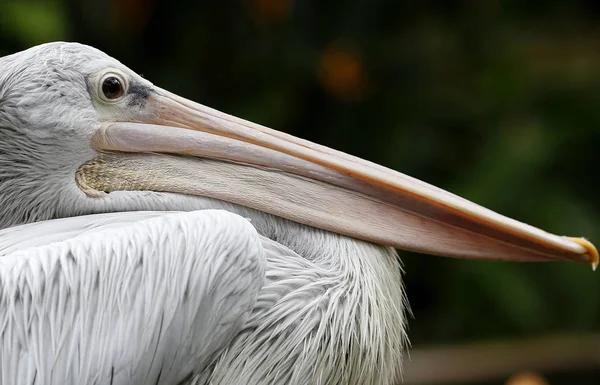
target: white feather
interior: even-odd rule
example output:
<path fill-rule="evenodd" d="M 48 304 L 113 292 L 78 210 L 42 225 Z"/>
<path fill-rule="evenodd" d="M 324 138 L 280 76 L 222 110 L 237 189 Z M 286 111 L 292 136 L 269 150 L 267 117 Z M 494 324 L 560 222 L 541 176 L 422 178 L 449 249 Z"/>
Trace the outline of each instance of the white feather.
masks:
<path fill-rule="evenodd" d="M 0 332 L 0 378 L 2 384 L 20 385 L 31 384 L 176 384 L 200 369 L 243 328 L 265 279 L 265 254 L 255 230 L 245 219 L 224 211 L 197 212 L 161 215 L 148 219 L 146 213 L 136 213 L 137 221 L 130 215 L 120 228 L 103 229 L 106 218 L 85 218 L 92 227 L 99 224 L 99 228 L 53 243 L 17 251 L 0 258 Z M 56 227 L 52 221 L 34 225 L 38 229 Z M 60 239 L 65 237 L 58 231 L 52 230 Z"/>
<path fill-rule="evenodd" d="M 403 303 L 394 300 L 402 294 L 396 254 L 393 250 L 318 231 L 310 234 L 319 245 L 316 256 L 311 243 L 302 242 L 302 231 L 292 244 L 300 252 L 311 256 L 310 260 L 282 245 L 255 233 L 247 220 L 225 211 L 206 210 L 192 213 L 129 212 L 93 215 L 30 224 L 0 231 L 0 257 L 1 308 L 11 309 L 1 321 L 0 335 L 2 384 L 27 384 L 37 374 L 44 384 L 79 384 L 92 379 L 121 384 L 154 383 L 162 370 L 159 384 L 177 384 L 182 377 L 195 373 L 199 384 L 393 384 L 399 377 L 402 351 L 405 341 Z M 181 293 L 190 287 L 197 288 L 208 280 L 219 284 L 212 290 L 199 290 L 193 300 L 181 302 Z M 168 316 L 170 326 L 188 323 L 175 329 L 177 336 L 166 335 L 158 322 Z M 225 265 L 216 263 L 236 253 L 244 256 L 245 269 L 237 262 Z M 251 304 L 252 308 L 246 323 L 239 314 Z M 214 318 L 227 319 L 224 329 L 214 324 Z M 224 352 L 210 356 L 206 351 L 215 352 L 222 348 Z M 210 337 L 224 334 L 228 337 L 215 340 Z M 204 317 L 193 316 L 201 308 Z M 249 274 L 245 282 L 238 274 Z M 265 266 L 259 263 L 264 252 Z M 267 280 L 260 279 L 264 268 Z M 230 326 L 239 317 L 240 323 Z"/>

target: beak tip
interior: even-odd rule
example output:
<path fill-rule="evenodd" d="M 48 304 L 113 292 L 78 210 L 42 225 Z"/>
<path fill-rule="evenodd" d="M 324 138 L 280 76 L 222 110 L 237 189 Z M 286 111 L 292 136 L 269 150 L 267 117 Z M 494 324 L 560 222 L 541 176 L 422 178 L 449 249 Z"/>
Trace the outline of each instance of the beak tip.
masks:
<path fill-rule="evenodd" d="M 570 240 L 582 246 L 587 252 L 583 255 L 587 258 L 587 262 L 591 264 L 594 272 L 598 266 L 600 258 L 598 251 L 594 245 L 591 242 L 584 238 L 566 237 Z"/>

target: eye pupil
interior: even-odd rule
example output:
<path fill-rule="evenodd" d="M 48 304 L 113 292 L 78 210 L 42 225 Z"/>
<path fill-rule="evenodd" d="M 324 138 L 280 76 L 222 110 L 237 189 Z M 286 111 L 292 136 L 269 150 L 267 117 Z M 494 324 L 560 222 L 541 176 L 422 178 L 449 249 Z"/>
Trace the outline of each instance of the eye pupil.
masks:
<path fill-rule="evenodd" d="M 120 80 L 115 77 L 107 77 L 103 82 L 102 87 L 102 91 L 105 97 L 109 99 L 116 99 L 123 95 L 123 87 Z"/>

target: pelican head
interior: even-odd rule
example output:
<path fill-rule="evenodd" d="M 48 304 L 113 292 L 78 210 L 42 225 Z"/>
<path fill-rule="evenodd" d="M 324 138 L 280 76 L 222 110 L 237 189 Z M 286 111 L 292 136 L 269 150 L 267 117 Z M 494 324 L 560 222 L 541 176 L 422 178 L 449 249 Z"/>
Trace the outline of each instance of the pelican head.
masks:
<path fill-rule="evenodd" d="M 134 210 L 188 210 L 202 208 L 224 208 L 252 218 L 259 229 L 267 232 L 266 218 L 276 221 L 282 219 L 378 244 L 424 253 L 465 258 L 525 261 L 571 260 L 596 264 L 599 254 L 585 239 L 556 236 L 500 215 L 438 188 L 381 166 L 223 113 L 180 97 L 158 87 L 99 50 L 80 44 L 59 42 L 41 45 L 0 59 L 0 228 L 33 221 L 98 212 Z"/>

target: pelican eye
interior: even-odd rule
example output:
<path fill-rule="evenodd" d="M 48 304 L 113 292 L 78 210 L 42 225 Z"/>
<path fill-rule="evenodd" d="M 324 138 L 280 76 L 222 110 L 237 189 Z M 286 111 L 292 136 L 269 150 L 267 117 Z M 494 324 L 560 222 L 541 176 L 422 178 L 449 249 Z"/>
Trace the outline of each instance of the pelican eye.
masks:
<path fill-rule="evenodd" d="M 109 76 L 104 79 L 101 87 L 102 93 L 106 99 L 113 100 L 120 98 L 124 93 L 124 86 L 119 78 L 115 76 Z"/>

